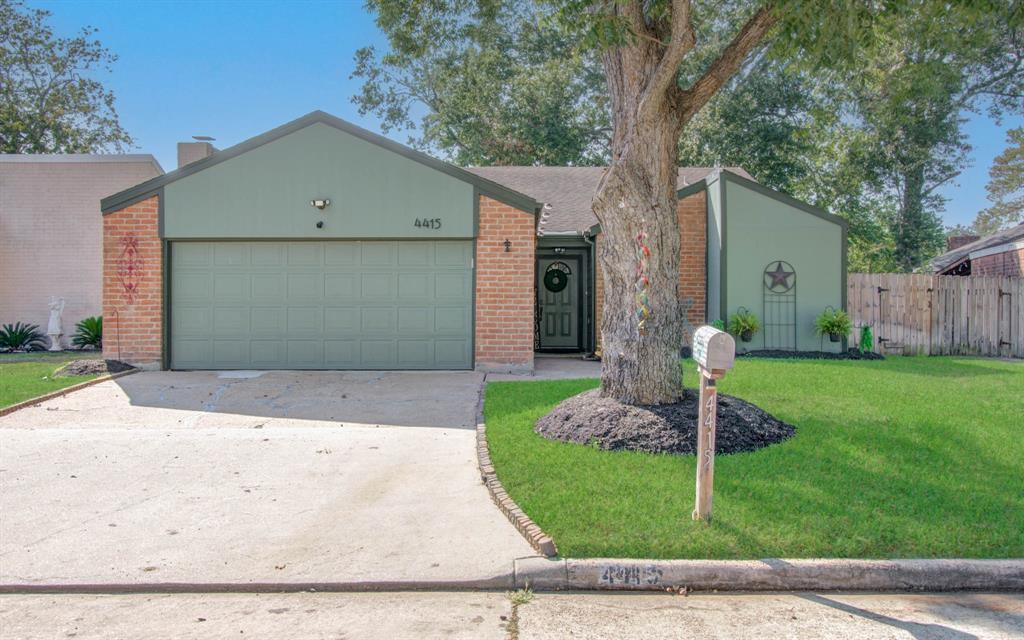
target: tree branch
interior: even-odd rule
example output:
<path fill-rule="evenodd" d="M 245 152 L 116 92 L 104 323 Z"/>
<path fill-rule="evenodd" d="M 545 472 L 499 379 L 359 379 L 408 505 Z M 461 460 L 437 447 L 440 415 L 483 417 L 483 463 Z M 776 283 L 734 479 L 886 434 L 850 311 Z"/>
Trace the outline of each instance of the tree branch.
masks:
<path fill-rule="evenodd" d="M 742 65 L 748 54 L 760 44 L 777 20 L 772 2 L 767 2 L 749 19 L 736 36 L 704 73 L 691 87 L 683 92 L 684 98 L 681 113 L 681 121 L 684 125 L 700 110 Z"/>
<path fill-rule="evenodd" d="M 665 95 L 669 87 L 675 85 L 680 64 L 686 55 L 695 46 L 695 35 L 692 21 L 690 0 L 673 0 L 671 15 L 671 30 L 669 43 L 645 88 L 638 104 L 638 114 L 641 119 L 645 118 L 649 111 L 655 107 Z"/>

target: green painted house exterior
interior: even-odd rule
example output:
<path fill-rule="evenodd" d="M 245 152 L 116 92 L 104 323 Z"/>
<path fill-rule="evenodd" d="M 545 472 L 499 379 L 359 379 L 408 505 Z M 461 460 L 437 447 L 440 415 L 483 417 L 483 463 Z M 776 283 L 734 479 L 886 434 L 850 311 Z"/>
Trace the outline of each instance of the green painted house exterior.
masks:
<path fill-rule="evenodd" d="M 846 309 L 847 223 L 843 219 L 727 171 L 722 171 L 705 183 L 708 194 L 708 320 L 726 319 L 744 308 L 761 319 L 762 329 L 750 343 L 737 342 L 741 349 L 781 349 L 839 351 L 846 345 L 820 338 L 814 330 L 815 319 L 827 308 Z M 780 262 L 783 266 L 782 273 L 792 273 L 783 284 L 771 289 L 772 279 L 764 273 L 776 270 Z"/>

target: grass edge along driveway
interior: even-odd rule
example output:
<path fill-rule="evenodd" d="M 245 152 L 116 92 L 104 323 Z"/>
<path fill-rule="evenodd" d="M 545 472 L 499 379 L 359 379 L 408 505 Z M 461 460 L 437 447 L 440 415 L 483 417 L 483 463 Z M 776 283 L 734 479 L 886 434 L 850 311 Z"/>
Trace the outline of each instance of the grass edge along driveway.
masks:
<path fill-rule="evenodd" d="M 1024 363 L 968 358 L 904 358 L 875 361 L 773 360 L 740 359 L 720 386 L 721 392 L 745 398 L 797 427 L 797 434 L 788 441 L 756 452 L 716 457 L 713 523 L 693 522 L 695 457 L 602 451 L 594 447 L 549 441 L 532 432 L 534 421 L 562 399 L 598 385 L 597 379 L 489 383 L 486 390 L 485 416 L 491 456 L 501 482 L 520 507 L 552 537 L 565 557 L 598 557 L 751 559 L 768 557 L 907 558 L 950 557 L 993 558 L 1024 557 Z M 686 385 L 693 386 L 698 379 L 687 362 Z"/>
<path fill-rule="evenodd" d="M 69 361 L 82 358 L 74 353 L 66 357 L 40 356 L 38 360 L 32 359 L 33 353 L 27 354 L 8 354 L 0 355 L 0 409 L 27 400 L 95 378 L 95 375 L 53 377 L 54 372 Z"/>

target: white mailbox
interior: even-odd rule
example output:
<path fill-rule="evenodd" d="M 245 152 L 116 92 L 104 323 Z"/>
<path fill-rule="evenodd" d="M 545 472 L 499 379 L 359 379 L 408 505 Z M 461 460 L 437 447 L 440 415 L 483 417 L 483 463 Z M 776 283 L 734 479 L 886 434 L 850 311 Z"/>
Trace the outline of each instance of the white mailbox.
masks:
<path fill-rule="evenodd" d="M 692 357 L 704 371 L 709 373 L 722 374 L 733 367 L 735 355 L 735 344 L 732 336 L 711 326 L 704 325 L 698 328 L 694 334 L 692 344 Z"/>

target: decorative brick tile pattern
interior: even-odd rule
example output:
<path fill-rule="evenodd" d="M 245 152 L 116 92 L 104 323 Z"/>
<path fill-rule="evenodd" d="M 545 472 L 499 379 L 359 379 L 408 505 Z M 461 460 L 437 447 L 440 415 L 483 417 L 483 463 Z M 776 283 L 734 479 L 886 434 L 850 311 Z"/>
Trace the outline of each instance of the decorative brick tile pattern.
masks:
<path fill-rule="evenodd" d="M 527 516 L 507 493 L 497 477 L 490 457 L 487 443 L 484 423 L 480 421 L 477 425 L 477 445 L 478 463 L 481 474 L 481 478 L 495 504 L 526 539 L 536 551 L 548 557 L 553 557 L 558 555 L 556 546 L 552 538 L 543 532 L 540 527 Z"/>
<path fill-rule="evenodd" d="M 536 235 L 534 215 L 514 208 L 484 196 L 479 197 L 479 230 L 476 247 L 475 354 L 477 369 L 489 371 L 531 371 L 533 367 L 535 293 L 534 280 Z M 506 239 L 509 243 L 506 251 Z"/>
<path fill-rule="evenodd" d="M 681 232 L 680 266 L 678 294 L 682 300 L 690 300 L 687 312 L 687 320 L 694 329 L 706 321 L 706 245 L 707 221 L 706 192 L 700 191 L 680 200 L 677 210 Z M 597 341 L 601 341 L 601 326 L 604 291 L 603 277 L 600 260 L 596 259 L 595 264 L 595 322 Z M 595 239 L 596 255 L 599 255 L 599 247 L 603 237 L 599 234 Z M 685 337 L 687 345 L 691 337 L 688 333 Z"/>
<path fill-rule="evenodd" d="M 997 254 L 971 259 L 971 274 L 978 276 L 997 276 L 1024 277 L 1024 249 L 1017 249 Z"/>
<path fill-rule="evenodd" d="M 105 358 L 121 360 L 137 366 L 152 368 L 160 366 L 162 353 L 163 292 L 163 264 L 162 247 L 158 232 L 158 197 L 154 196 L 103 217 L 103 305 L 104 329 L 103 354 Z"/>

